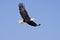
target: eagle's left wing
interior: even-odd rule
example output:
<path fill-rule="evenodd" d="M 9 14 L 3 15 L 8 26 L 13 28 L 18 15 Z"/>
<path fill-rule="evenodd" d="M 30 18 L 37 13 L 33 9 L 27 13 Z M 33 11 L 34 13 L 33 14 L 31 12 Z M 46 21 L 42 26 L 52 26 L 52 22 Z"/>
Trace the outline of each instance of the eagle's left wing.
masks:
<path fill-rule="evenodd" d="M 32 26 L 40 26 L 40 24 L 36 24 L 34 21 L 30 21 L 26 23 Z"/>

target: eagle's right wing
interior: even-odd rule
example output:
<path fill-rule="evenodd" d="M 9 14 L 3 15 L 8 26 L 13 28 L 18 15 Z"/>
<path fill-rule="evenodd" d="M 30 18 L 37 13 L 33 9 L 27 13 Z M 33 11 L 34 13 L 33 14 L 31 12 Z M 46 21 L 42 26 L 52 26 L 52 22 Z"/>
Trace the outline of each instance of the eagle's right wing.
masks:
<path fill-rule="evenodd" d="M 21 15 L 24 20 L 30 20 L 30 18 L 22 2 L 21 4 L 20 2 L 19 6 L 19 10 Z"/>

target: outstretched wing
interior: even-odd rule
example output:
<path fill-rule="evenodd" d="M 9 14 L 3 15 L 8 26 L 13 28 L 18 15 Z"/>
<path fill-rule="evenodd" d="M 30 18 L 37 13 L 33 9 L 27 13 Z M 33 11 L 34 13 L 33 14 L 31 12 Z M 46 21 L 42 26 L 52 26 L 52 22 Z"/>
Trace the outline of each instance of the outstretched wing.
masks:
<path fill-rule="evenodd" d="M 37 24 L 33 21 L 28 21 L 30 22 L 25 22 L 28 24 L 32 26 L 40 26 L 40 24 Z"/>
<path fill-rule="evenodd" d="M 27 12 L 22 2 L 21 4 L 20 2 L 19 6 L 19 10 L 21 15 L 24 20 L 30 20 L 30 17 L 29 17 Z"/>

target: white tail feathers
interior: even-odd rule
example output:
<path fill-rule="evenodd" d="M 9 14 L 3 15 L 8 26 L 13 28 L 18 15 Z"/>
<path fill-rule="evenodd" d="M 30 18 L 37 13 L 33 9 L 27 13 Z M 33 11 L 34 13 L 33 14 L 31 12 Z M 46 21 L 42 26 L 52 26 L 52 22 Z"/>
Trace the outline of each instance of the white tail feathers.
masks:
<path fill-rule="evenodd" d="M 23 20 L 18 20 L 18 23 L 23 24 L 24 23 Z"/>
<path fill-rule="evenodd" d="M 32 21 L 36 19 L 34 18 L 29 19 Z"/>

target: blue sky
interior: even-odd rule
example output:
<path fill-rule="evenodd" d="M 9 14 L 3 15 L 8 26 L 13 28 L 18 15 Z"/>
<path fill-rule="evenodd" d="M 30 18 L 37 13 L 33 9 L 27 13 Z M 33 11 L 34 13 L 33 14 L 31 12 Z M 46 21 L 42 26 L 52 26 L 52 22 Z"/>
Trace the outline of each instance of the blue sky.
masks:
<path fill-rule="evenodd" d="M 60 40 L 60 0 L 0 0 L 0 40 Z M 35 22 L 39 24 L 40 22 L 41 26 L 35 27 L 29 25 L 25 23 L 23 24 L 19 24 L 17 21 L 17 20 L 22 19 L 19 13 L 18 6 L 19 2 L 23 2 L 26 8 L 26 10 L 27 10 L 30 17 L 36 18 L 36 20 L 34 20 Z"/>

